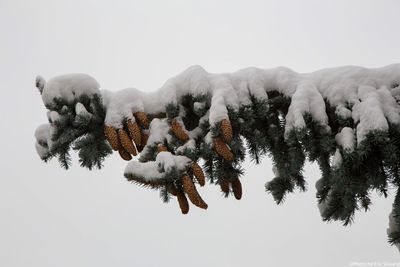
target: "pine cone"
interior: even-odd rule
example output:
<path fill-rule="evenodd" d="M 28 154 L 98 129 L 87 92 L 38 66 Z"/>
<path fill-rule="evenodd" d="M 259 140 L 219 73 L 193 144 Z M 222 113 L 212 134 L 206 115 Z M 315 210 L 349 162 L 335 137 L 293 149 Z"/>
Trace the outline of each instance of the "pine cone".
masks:
<path fill-rule="evenodd" d="M 232 184 L 232 188 L 235 198 L 238 200 L 240 200 L 242 196 L 242 186 L 240 181 L 238 177 L 235 177 L 232 181 L 231 186 Z"/>
<path fill-rule="evenodd" d="M 195 162 L 192 165 L 192 167 L 193 173 L 200 186 L 204 186 L 205 184 L 205 176 L 200 166 Z"/>
<path fill-rule="evenodd" d="M 120 156 L 121 156 L 121 158 L 127 161 L 129 161 L 133 158 L 132 157 L 122 146 L 118 151 Z"/>
<path fill-rule="evenodd" d="M 117 131 L 114 127 L 105 125 L 104 128 L 104 133 L 107 140 L 111 146 L 114 151 L 118 151 L 121 147 L 121 145 L 119 141 Z"/>
<path fill-rule="evenodd" d="M 173 119 L 171 123 L 171 127 L 172 131 L 178 139 L 185 142 L 189 140 L 189 136 L 188 135 L 184 130 L 181 124 L 175 119 Z"/>
<path fill-rule="evenodd" d="M 177 191 L 176 187 L 172 184 L 170 184 L 167 186 L 167 190 L 171 195 L 176 196 L 177 196 Z"/>
<path fill-rule="evenodd" d="M 133 115 L 135 116 L 136 120 L 140 123 L 142 127 L 146 129 L 149 128 L 149 122 L 147 114 L 144 112 L 135 112 Z"/>
<path fill-rule="evenodd" d="M 226 179 L 222 178 L 220 179 L 219 180 L 219 184 L 222 192 L 225 193 L 226 196 L 228 196 L 230 189 L 229 185 L 229 181 Z"/>
<path fill-rule="evenodd" d="M 189 204 L 187 199 L 183 191 L 177 190 L 177 198 L 182 214 L 187 214 L 189 211 Z"/>
<path fill-rule="evenodd" d="M 137 151 L 135 147 L 132 142 L 132 141 L 127 133 L 124 129 L 119 129 L 118 132 L 118 136 L 122 146 L 127 152 L 135 156 L 137 155 Z"/>
<path fill-rule="evenodd" d="M 142 144 L 140 148 L 141 148 L 141 150 L 146 146 L 149 136 L 148 134 L 142 131 L 141 132 L 141 139 L 142 143 L 141 141 Z"/>
<path fill-rule="evenodd" d="M 182 183 L 184 191 L 186 192 L 190 200 L 195 206 L 205 209 L 207 209 L 208 206 L 201 197 L 198 192 L 193 182 L 189 176 L 188 175 L 184 175 L 182 178 Z"/>
<path fill-rule="evenodd" d="M 141 132 L 139 127 L 137 123 L 136 122 L 132 122 L 132 120 L 128 119 L 127 122 L 127 127 L 129 131 L 129 134 L 131 138 L 134 142 L 137 147 L 140 146 L 141 146 Z"/>
<path fill-rule="evenodd" d="M 222 156 L 224 160 L 228 161 L 232 161 L 234 160 L 234 156 L 227 145 L 220 137 L 215 137 L 217 138 L 213 138 L 214 148 L 217 153 L 221 156 Z"/>
<path fill-rule="evenodd" d="M 157 152 L 160 153 L 160 152 L 164 152 L 168 151 L 167 147 L 163 144 L 158 144 L 157 148 Z"/>
<path fill-rule="evenodd" d="M 230 143 L 232 140 L 233 134 L 231 124 L 229 120 L 227 119 L 223 119 L 220 124 L 220 128 L 223 139 L 228 143 Z"/>

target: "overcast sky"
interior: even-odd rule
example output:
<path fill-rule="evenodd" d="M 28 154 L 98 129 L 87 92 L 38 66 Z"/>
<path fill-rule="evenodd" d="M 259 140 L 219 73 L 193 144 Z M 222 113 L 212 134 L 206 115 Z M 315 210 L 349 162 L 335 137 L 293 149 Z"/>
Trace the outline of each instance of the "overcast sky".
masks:
<path fill-rule="evenodd" d="M 195 64 L 199 64 L 211 72 L 228 72 L 251 66 L 269 68 L 282 65 L 301 72 L 342 65 L 361 65 L 367 67 L 377 67 L 400 62 L 399 1 L 363 0 L 323 1 L 319 0 L 267 1 L 106 1 L 34 1 L 0 0 L 0 88 L 1 92 L 0 139 L 0 266 L 225 266 L 350 266 L 352 262 L 381 261 L 394 262 L 399 260 L 398 251 L 387 243 L 386 229 L 393 196 L 387 199 L 374 197 L 371 212 L 357 212 L 355 223 L 346 229 L 339 223 L 322 223 L 316 203 L 314 183 L 321 176 L 316 165 L 307 165 L 306 174 L 309 190 L 305 193 L 291 194 L 283 205 L 277 206 L 264 189 L 264 183 L 273 178 L 270 159 L 265 159 L 259 167 L 246 162 L 243 180 L 244 195 L 241 201 L 223 198 L 217 186 L 209 185 L 199 190 L 209 205 L 207 212 L 193 207 L 187 216 L 182 216 L 177 203 L 162 204 L 157 192 L 129 184 L 123 176 L 125 164 L 116 154 L 108 158 L 102 170 L 90 171 L 80 168 L 76 158 L 70 171 L 62 170 L 56 161 L 45 164 L 40 161 L 34 149 L 34 131 L 39 124 L 46 122 L 45 110 L 34 84 L 35 75 L 40 74 L 47 79 L 56 75 L 81 71 L 95 77 L 103 88 L 111 90 L 133 87 L 146 91 L 156 90 L 170 77 Z"/>

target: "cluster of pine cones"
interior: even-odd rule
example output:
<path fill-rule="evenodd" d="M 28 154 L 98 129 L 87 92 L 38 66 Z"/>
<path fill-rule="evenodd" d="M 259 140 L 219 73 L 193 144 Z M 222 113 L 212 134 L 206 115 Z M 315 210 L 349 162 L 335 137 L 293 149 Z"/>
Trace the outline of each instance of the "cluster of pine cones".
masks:
<path fill-rule="evenodd" d="M 135 121 L 127 118 L 123 128 L 118 129 L 112 126 L 106 125 L 104 131 L 105 136 L 113 150 L 118 152 L 122 159 L 128 161 L 132 159 L 132 156 L 137 156 L 143 149 L 146 145 L 149 136 L 148 131 L 150 123 L 151 117 L 143 112 L 136 112 L 133 114 Z M 168 193 L 176 197 L 182 213 L 187 214 L 189 210 L 189 203 L 187 197 L 193 205 L 203 209 L 207 209 L 208 205 L 202 198 L 197 190 L 194 182 L 190 176 L 186 174 L 180 178 L 181 186 L 178 187 L 171 184 L 167 187 Z M 213 146 L 216 153 L 226 161 L 234 161 L 234 156 L 228 145 L 232 140 L 233 134 L 231 125 L 229 119 L 223 119 L 220 123 L 220 136 L 213 137 Z M 237 177 L 233 179 L 220 179 L 219 184 L 222 192 L 228 194 L 231 188 L 236 199 L 241 199 L 242 193 L 241 181 Z M 190 138 L 184 128 L 178 120 L 172 119 L 170 123 L 171 131 L 180 141 L 187 142 Z M 205 176 L 203 171 L 197 162 L 193 162 L 190 167 L 190 171 L 200 186 L 205 186 Z M 157 149 L 157 153 L 164 152 L 169 152 L 167 147 L 162 144 L 158 144 Z"/>

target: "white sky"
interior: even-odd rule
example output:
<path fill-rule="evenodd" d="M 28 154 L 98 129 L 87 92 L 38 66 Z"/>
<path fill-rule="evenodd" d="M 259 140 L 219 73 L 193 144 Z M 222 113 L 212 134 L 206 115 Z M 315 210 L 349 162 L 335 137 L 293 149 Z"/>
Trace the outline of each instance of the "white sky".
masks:
<path fill-rule="evenodd" d="M 400 62 L 399 1 L 346 0 L 342 1 L 301 0 L 285 1 L 97 1 L 32 1 L 0 0 L 0 49 L 1 131 L 0 146 L 3 151 L 0 157 L 0 266 L 256 266 L 350 266 L 351 262 L 379 261 L 398 262 L 398 251 L 387 244 L 386 230 L 393 197 L 386 199 L 375 197 L 371 212 L 357 212 L 355 224 L 346 228 L 339 223 L 322 223 L 316 204 L 314 183 L 320 176 L 317 165 L 307 166 L 306 173 L 309 191 L 290 195 L 282 206 L 277 206 L 269 195 L 264 192 L 264 183 L 273 178 L 270 159 L 265 159 L 259 167 L 246 163 L 246 173 L 243 178 L 244 196 L 241 201 L 222 198 L 216 186 L 208 185 L 200 191 L 210 206 L 206 212 L 192 207 L 188 216 L 182 216 L 176 203 L 163 204 L 157 193 L 128 183 L 123 177 L 124 162 L 114 155 L 105 162 L 105 168 L 99 171 L 90 171 L 80 168 L 75 156 L 73 169 L 69 171 L 62 170 L 56 161 L 44 165 L 34 151 L 34 131 L 38 125 L 46 121 L 45 110 L 34 84 L 35 75 L 40 74 L 46 78 L 72 72 L 83 72 L 94 76 L 105 89 L 116 90 L 132 86 L 149 91 L 160 87 L 166 79 L 194 64 L 199 64 L 211 72 L 228 72 L 250 66 L 269 68 L 283 65 L 300 72 L 306 72 L 322 68 L 349 64 L 376 67 Z"/>

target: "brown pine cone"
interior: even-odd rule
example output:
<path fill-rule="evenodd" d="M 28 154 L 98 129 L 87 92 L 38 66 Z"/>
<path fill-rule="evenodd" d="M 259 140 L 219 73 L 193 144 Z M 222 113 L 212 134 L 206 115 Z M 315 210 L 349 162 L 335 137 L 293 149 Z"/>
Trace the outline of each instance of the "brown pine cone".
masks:
<path fill-rule="evenodd" d="M 127 122 L 127 127 L 129 131 L 129 134 L 131 138 L 134 142 L 136 146 L 141 146 L 141 132 L 139 127 L 137 123 L 136 122 L 132 122 L 132 120 L 128 119 Z"/>
<path fill-rule="evenodd" d="M 142 144 L 140 148 L 141 148 L 140 152 L 146 145 L 149 137 L 149 135 L 143 131 L 141 131 L 141 142 L 142 140 L 141 144 Z"/>
<path fill-rule="evenodd" d="M 228 161 L 232 161 L 234 160 L 234 156 L 227 145 L 220 137 L 215 137 L 217 138 L 213 138 L 214 148 L 217 153 L 221 156 L 222 156 L 224 160 Z"/>
<path fill-rule="evenodd" d="M 122 146 L 118 151 L 120 156 L 121 156 L 121 158 L 127 161 L 129 161 L 133 158 L 132 157 Z"/>
<path fill-rule="evenodd" d="M 105 125 L 104 128 L 104 133 L 107 140 L 111 146 L 114 151 L 118 151 L 121 147 L 121 145 L 119 141 L 117 131 L 114 127 Z"/>
<path fill-rule="evenodd" d="M 146 129 L 149 127 L 149 122 L 147 114 L 144 112 L 138 111 L 140 112 L 137 112 L 133 113 L 133 114 L 138 122 L 139 122 L 142 127 Z"/>
<path fill-rule="evenodd" d="M 182 178 L 182 183 L 184 191 L 186 192 L 190 200 L 194 205 L 203 209 L 207 209 L 208 206 L 201 197 L 198 192 L 193 182 L 189 176 L 188 175 L 184 175 Z"/>
<path fill-rule="evenodd" d="M 163 144 L 158 144 L 157 148 L 157 152 L 160 153 L 160 152 L 164 152 L 168 151 L 167 147 Z"/>
<path fill-rule="evenodd" d="M 200 166 L 195 162 L 192 165 L 192 170 L 194 175 L 200 186 L 204 186 L 205 184 L 205 176 Z"/>
<path fill-rule="evenodd" d="M 167 189 L 168 193 L 169 193 L 174 196 L 177 196 L 177 191 L 176 187 L 172 184 L 171 184 L 167 186 Z"/>
<path fill-rule="evenodd" d="M 177 190 L 177 198 L 182 214 L 187 214 L 189 211 L 189 204 L 184 192 Z"/>
<path fill-rule="evenodd" d="M 235 198 L 238 200 L 240 200 L 242 196 L 242 186 L 240 181 L 238 177 L 235 177 L 232 181 L 231 186 L 232 184 L 232 188 Z"/>
<path fill-rule="evenodd" d="M 185 142 L 189 140 L 189 136 L 188 135 L 184 130 L 181 124 L 175 119 L 173 119 L 171 123 L 171 127 L 172 131 L 178 139 Z"/>
<path fill-rule="evenodd" d="M 232 140 L 233 134 L 231 124 L 229 120 L 227 119 L 223 119 L 220 124 L 220 128 L 223 139 L 228 143 L 230 143 Z"/>
<path fill-rule="evenodd" d="M 230 189 L 230 185 L 228 180 L 223 178 L 219 180 L 219 184 L 222 192 L 226 194 L 227 197 L 229 193 Z"/>
<path fill-rule="evenodd" d="M 119 129 L 118 132 L 118 136 L 122 146 L 127 152 L 135 156 L 137 155 L 137 151 L 135 147 L 132 142 L 132 141 L 127 133 L 124 129 Z"/>

